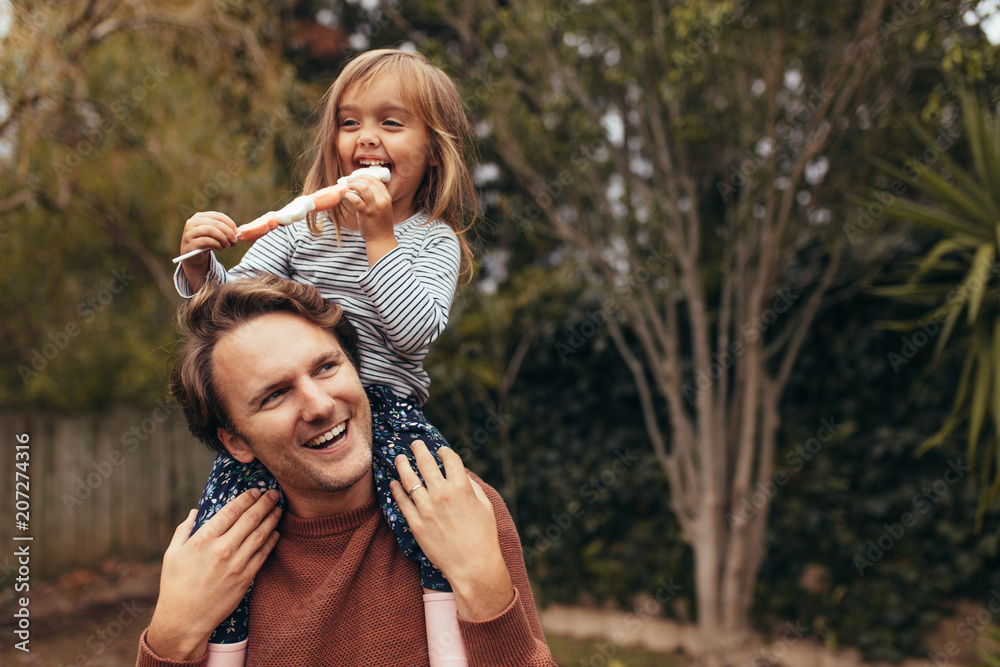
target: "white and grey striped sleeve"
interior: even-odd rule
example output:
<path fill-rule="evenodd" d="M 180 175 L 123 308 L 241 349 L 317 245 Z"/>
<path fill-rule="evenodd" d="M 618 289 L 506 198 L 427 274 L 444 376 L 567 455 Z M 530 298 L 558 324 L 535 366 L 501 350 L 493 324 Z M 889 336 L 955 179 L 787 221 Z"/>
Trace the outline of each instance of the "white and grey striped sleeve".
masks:
<path fill-rule="evenodd" d="M 236 266 L 229 270 L 229 278 L 243 278 L 260 274 L 270 274 L 290 279 L 294 278 L 291 261 L 295 248 L 295 240 L 291 227 L 280 226 L 255 242 Z"/>
<path fill-rule="evenodd" d="M 224 283 L 229 281 L 224 267 L 215 255 L 215 252 L 209 252 L 210 257 L 208 269 L 205 280 L 206 284 L 211 283 Z M 174 276 L 174 285 L 181 297 L 188 298 L 192 297 L 197 293 L 192 288 L 183 270 L 182 266 L 178 263 Z"/>
<path fill-rule="evenodd" d="M 389 344 L 401 354 L 417 354 L 423 352 L 445 330 L 453 297 L 456 289 L 460 260 L 459 243 L 453 232 L 445 226 L 441 225 L 429 231 L 421 246 L 416 252 L 400 246 L 389 252 L 358 279 L 358 283 L 371 300 L 380 315 Z"/>

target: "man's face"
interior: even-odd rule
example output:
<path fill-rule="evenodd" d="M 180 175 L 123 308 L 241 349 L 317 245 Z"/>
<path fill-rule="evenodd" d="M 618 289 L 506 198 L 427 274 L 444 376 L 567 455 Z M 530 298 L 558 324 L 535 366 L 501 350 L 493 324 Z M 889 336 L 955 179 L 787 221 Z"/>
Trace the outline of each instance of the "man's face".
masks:
<path fill-rule="evenodd" d="M 355 508 L 371 497 L 371 414 L 368 400 L 357 374 L 334 335 L 291 313 L 276 312 L 253 319 L 220 338 L 214 349 L 213 361 L 221 397 L 234 425 L 236 433 L 220 430 L 219 437 L 233 456 L 246 464 L 256 458 L 275 476 L 289 500 L 289 511 L 300 517 L 319 516 Z"/>

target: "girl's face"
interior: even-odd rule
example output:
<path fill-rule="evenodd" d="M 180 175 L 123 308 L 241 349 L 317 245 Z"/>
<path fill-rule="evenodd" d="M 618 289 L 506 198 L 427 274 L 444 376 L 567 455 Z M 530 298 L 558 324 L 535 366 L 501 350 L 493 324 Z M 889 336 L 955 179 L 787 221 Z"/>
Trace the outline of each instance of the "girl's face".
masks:
<path fill-rule="evenodd" d="M 407 111 L 403 104 L 394 81 L 388 76 L 363 87 L 354 84 L 343 93 L 338 109 L 338 124 L 336 145 L 341 174 L 348 175 L 360 167 L 380 165 L 390 169 L 391 178 L 386 186 L 392 198 L 394 223 L 400 223 L 415 213 L 414 197 L 432 160 L 429 130 L 422 121 Z"/>

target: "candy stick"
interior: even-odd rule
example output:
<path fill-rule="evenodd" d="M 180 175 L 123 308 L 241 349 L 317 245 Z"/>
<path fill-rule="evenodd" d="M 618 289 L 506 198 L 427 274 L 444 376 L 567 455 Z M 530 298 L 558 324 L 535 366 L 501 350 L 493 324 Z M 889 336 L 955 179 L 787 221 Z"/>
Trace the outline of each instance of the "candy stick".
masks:
<path fill-rule="evenodd" d="M 208 248 L 201 248 L 189 252 L 175 258 L 171 261 L 176 264 L 209 250 Z"/>
<path fill-rule="evenodd" d="M 309 213 L 315 210 L 326 211 L 339 204 L 349 189 L 344 187 L 349 177 L 341 177 L 335 186 L 324 188 L 310 195 L 298 197 L 277 212 L 269 212 L 256 219 L 237 228 L 237 239 L 249 242 L 255 241 L 274 229 L 279 225 L 286 226 L 306 218 Z M 359 168 L 349 176 L 371 175 L 383 182 L 388 182 L 392 175 L 388 168 L 376 166 Z M 176 264 L 210 249 L 200 248 L 174 258 L 172 262 Z"/>

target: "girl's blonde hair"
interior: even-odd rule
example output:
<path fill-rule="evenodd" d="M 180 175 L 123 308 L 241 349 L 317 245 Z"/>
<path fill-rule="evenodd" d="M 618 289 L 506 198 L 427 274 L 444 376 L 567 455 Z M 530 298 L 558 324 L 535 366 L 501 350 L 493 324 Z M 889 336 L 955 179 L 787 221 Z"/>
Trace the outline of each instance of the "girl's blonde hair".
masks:
<path fill-rule="evenodd" d="M 472 151 L 472 130 L 455 85 L 447 75 L 421 55 L 392 49 L 382 49 L 363 53 L 347 62 L 325 95 L 322 116 L 312 151 L 313 161 L 304 181 L 303 195 L 334 184 L 342 175 L 337 154 L 338 108 L 345 92 L 354 85 L 364 87 L 382 76 L 395 76 L 402 103 L 408 111 L 425 124 L 429 130 L 430 142 L 427 171 L 414 199 L 415 207 L 429 210 L 431 219 L 442 220 L 456 232 L 461 250 L 460 279 L 466 283 L 472 275 L 472 252 L 466 235 L 477 214 L 476 194 L 467 160 Z M 315 214 L 310 214 L 309 227 L 316 234 L 323 229 Z M 343 211 L 338 207 L 330 211 L 338 227 L 342 221 Z"/>

